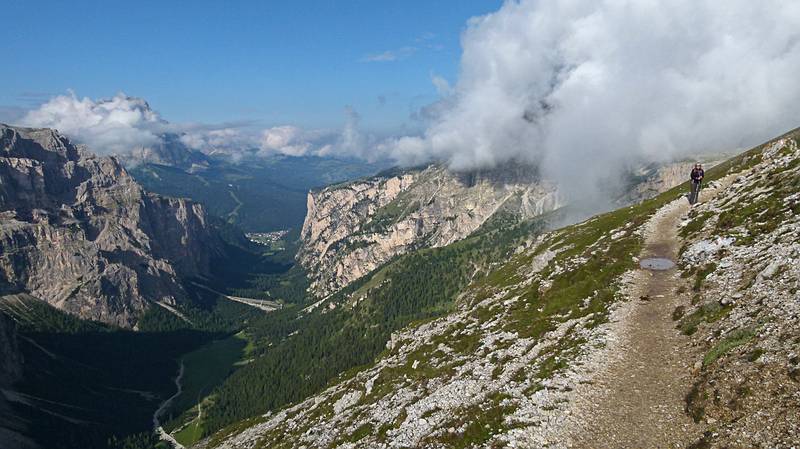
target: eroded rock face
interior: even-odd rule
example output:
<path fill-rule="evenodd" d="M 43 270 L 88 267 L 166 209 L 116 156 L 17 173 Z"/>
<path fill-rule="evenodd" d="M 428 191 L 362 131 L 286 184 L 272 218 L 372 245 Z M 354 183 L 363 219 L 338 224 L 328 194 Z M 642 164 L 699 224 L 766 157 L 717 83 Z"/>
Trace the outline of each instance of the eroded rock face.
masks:
<path fill-rule="evenodd" d="M 394 257 L 419 248 L 443 246 L 465 238 L 485 224 L 493 217 L 510 216 L 517 219 L 534 217 L 559 207 L 559 199 L 554 185 L 538 179 L 535 169 L 527 167 L 504 168 L 480 173 L 454 173 L 440 166 L 431 166 L 424 169 L 410 170 L 334 186 L 308 193 L 308 210 L 301 236 L 303 244 L 297 259 L 309 272 L 314 293 L 324 296 L 334 292 L 365 275 Z"/>
<path fill-rule="evenodd" d="M 114 157 L 97 157 L 52 130 L 0 126 L 0 286 L 10 292 L 26 291 L 61 309 L 82 317 L 129 327 L 134 325 L 138 316 L 154 301 L 176 304 L 187 296 L 178 281 L 180 276 L 193 276 L 208 273 L 211 256 L 221 248 L 209 226 L 205 212 L 201 205 L 182 199 L 167 198 L 145 192 Z"/>

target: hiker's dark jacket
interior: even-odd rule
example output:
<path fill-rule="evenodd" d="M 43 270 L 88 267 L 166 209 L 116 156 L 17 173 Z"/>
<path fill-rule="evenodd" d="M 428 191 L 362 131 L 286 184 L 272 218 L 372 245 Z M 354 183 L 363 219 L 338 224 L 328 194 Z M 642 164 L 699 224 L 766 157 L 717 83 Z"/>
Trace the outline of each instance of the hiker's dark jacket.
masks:
<path fill-rule="evenodd" d="M 691 180 L 694 182 L 699 182 L 703 179 L 704 175 L 704 170 L 702 169 L 698 169 L 694 168 L 696 169 L 692 169 L 691 176 Z"/>

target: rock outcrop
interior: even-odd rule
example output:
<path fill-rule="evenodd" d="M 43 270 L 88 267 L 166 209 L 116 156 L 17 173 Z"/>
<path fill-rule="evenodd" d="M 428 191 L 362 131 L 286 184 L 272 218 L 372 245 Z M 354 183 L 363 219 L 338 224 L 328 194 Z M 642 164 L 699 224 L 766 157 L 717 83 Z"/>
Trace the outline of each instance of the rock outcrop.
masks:
<path fill-rule="evenodd" d="M 81 317 L 129 327 L 134 325 L 139 315 L 154 301 L 175 305 L 187 296 L 179 282 L 180 276 L 195 276 L 207 273 L 212 256 L 220 250 L 220 244 L 209 224 L 203 207 L 187 200 L 163 197 L 145 192 L 129 175 L 123 166 L 114 157 L 97 157 L 52 130 L 0 126 L 0 287 L 7 292 L 27 292 L 61 309 Z"/>
<path fill-rule="evenodd" d="M 619 205 L 635 203 L 648 199 L 687 181 L 695 162 L 689 161 L 678 161 L 660 164 L 653 164 L 632 170 L 629 186 L 621 197 L 616 200 Z M 704 158 L 700 160 L 706 170 L 722 162 L 726 158 L 718 156 L 708 158 Z"/>
<path fill-rule="evenodd" d="M 297 258 L 309 273 L 313 292 L 319 296 L 326 296 L 355 281 L 394 257 L 419 248 L 444 246 L 466 237 L 494 218 L 499 220 L 505 218 L 521 219 L 533 217 L 555 209 L 560 205 L 555 185 L 539 180 L 535 169 L 528 167 L 506 167 L 486 172 L 454 173 L 441 166 L 432 165 L 427 168 L 385 173 L 371 178 L 333 186 L 309 193 L 307 214 L 301 233 L 303 244 Z"/>

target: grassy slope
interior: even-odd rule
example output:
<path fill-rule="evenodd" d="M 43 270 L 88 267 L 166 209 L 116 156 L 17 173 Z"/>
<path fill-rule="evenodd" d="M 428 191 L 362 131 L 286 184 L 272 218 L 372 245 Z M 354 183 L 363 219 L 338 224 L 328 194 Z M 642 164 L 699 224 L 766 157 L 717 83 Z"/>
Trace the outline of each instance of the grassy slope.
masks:
<path fill-rule="evenodd" d="M 203 347 L 184 355 L 182 359 L 184 364 L 185 372 L 183 379 L 183 392 L 176 399 L 168 414 L 177 417 L 193 408 L 188 416 L 194 418 L 198 412 L 197 405 L 212 392 L 215 387 L 219 384 L 236 368 L 236 364 L 245 356 L 246 339 L 241 333 L 220 340 L 216 340 Z M 175 434 L 177 439 L 182 445 L 190 445 L 197 441 L 202 435 L 203 429 L 201 423 L 194 421 L 187 423 L 179 419 L 171 422 L 165 427 L 171 432 L 180 426 L 184 428 Z"/>

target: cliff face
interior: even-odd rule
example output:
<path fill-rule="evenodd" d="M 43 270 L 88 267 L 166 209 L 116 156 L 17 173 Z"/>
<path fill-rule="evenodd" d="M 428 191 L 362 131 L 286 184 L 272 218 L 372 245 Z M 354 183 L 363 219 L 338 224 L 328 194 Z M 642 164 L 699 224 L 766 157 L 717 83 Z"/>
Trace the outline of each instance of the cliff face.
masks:
<path fill-rule="evenodd" d="M 180 276 L 200 275 L 208 271 L 211 257 L 220 247 L 209 226 L 203 207 L 186 200 L 167 198 L 147 193 L 131 178 L 119 162 L 111 157 L 97 157 L 49 129 L 17 128 L 0 124 L 0 283 L 6 291 L 26 291 L 61 309 L 82 317 L 130 327 L 149 303 L 155 301 L 173 304 L 184 299 L 185 293 L 178 281 Z"/>
<path fill-rule="evenodd" d="M 557 208 L 560 201 L 553 185 L 538 180 L 533 169 L 518 168 L 466 174 L 453 173 L 440 166 L 431 166 L 424 169 L 406 171 L 330 187 L 309 193 L 307 214 L 301 233 L 303 244 L 297 259 L 309 272 L 313 291 L 320 296 L 328 295 L 355 281 L 394 257 L 419 248 L 443 246 L 464 238 L 481 227 L 493 217 L 512 216 L 518 219 L 532 217 Z"/>
<path fill-rule="evenodd" d="M 489 171 L 469 173 L 453 173 L 440 166 L 431 166 L 425 169 L 409 170 L 330 187 L 309 193 L 306 217 L 301 235 L 303 243 L 297 259 L 308 271 L 312 281 L 312 290 L 319 296 L 325 296 L 342 288 L 398 255 L 421 248 L 443 246 L 462 239 L 493 219 L 509 218 L 518 219 L 530 218 L 552 210 L 562 205 L 554 184 L 538 179 L 535 168 L 520 166 L 508 166 Z M 694 162 L 676 162 L 639 168 L 631 171 L 626 192 L 615 201 L 621 205 L 637 203 L 685 182 Z M 718 162 L 710 161 L 704 165 L 708 168 Z"/>

